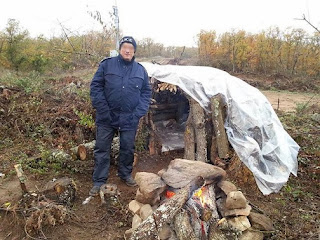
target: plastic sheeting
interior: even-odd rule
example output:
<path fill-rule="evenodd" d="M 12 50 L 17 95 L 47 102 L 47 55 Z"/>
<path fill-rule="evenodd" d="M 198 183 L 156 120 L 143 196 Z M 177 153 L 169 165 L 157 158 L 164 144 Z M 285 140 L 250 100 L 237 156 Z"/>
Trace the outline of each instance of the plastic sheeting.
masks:
<path fill-rule="evenodd" d="M 225 126 L 229 141 L 241 160 L 252 172 L 259 188 L 262 193 L 267 195 L 273 192 L 278 192 L 288 180 L 290 173 L 297 175 L 297 170 L 298 166 L 297 159 L 298 152 L 300 147 L 289 135 L 284 129 L 281 123 L 268 100 L 259 90 L 240 79 L 229 74 L 221 70 L 209 67 L 197 66 L 188 66 L 160 65 L 148 63 L 140 63 L 146 68 L 148 75 L 160 81 L 170 83 L 179 86 L 183 91 L 194 99 L 205 109 L 209 111 L 210 98 L 218 93 L 222 94 L 224 100 L 227 105 L 227 115 Z"/>

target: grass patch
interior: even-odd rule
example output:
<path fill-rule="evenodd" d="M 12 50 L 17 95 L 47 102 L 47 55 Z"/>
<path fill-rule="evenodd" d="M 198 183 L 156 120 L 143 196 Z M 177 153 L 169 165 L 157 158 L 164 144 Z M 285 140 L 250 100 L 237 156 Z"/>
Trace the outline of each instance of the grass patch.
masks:
<path fill-rule="evenodd" d="M 3 85 L 11 87 L 16 87 L 22 89 L 25 93 L 29 94 L 35 92 L 37 92 L 43 89 L 44 84 L 44 80 L 40 73 L 36 72 L 37 71 L 33 71 L 25 75 L 19 75 L 15 73 L 11 72 L 7 72 L 3 75 L 0 78 L 0 83 Z"/>

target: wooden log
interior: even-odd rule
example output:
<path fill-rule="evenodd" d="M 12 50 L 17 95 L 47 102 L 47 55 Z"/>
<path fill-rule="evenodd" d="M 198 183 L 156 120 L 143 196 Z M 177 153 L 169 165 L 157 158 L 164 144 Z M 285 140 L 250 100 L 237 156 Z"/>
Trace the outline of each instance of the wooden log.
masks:
<path fill-rule="evenodd" d="M 218 156 L 217 140 L 215 136 L 213 134 L 212 137 L 210 151 L 210 160 L 212 164 L 215 164 L 215 160 Z"/>
<path fill-rule="evenodd" d="M 149 120 L 150 130 L 149 145 L 148 143 L 149 153 L 151 155 L 159 155 L 161 152 L 161 142 L 160 144 L 159 139 L 156 133 L 156 127 L 151 117 Z"/>
<path fill-rule="evenodd" d="M 154 122 L 166 120 L 173 119 L 177 118 L 176 117 L 176 112 L 174 111 L 165 113 L 155 115 L 154 114 L 152 118 Z"/>
<path fill-rule="evenodd" d="M 81 160 L 86 160 L 90 157 L 88 156 L 92 156 L 93 150 L 95 146 L 95 140 L 92 140 L 94 141 L 88 143 L 82 144 L 80 144 L 80 145 L 70 149 L 72 155 Z"/>
<path fill-rule="evenodd" d="M 179 240 L 196 240 L 198 239 L 195 234 L 189 220 L 189 216 L 186 210 L 182 209 L 175 215 L 174 220 L 174 229 Z"/>
<path fill-rule="evenodd" d="M 48 199 L 64 204 L 71 206 L 73 203 L 76 197 L 76 185 L 73 179 L 72 179 L 68 177 L 63 177 L 53 181 L 49 181 L 44 187 L 41 191 L 41 193 L 45 195 Z"/>
<path fill-rule="evenodd" d="M 164 104 L 154 104 L 150 105 L 150 109 L 153 110 L 161 110 L 176 109 L 178 108 L 178 104 L 180 103 L 168 103 Z"/>
<path fill-rule="evenodd" d="M 184 152 L 184 159 L 193 160 L 195 160 L 195 136 L 194 129 L 192 123 L 192 116 L 191 111 L 190 111 L 186 124 L 186 128 L 184 134 L 184 146 L 185 144 Z"/>
<path fill-rule="evenodd" d="M 138 228 L 134 231 L 129 240 L 137 240 L 144 239 L 146 240 L 159 239 L 158 235 L 162 228 L 164 224 L 169 223 L 173 220 L 174 217 L 183 206 L 193 193 L 196 190 L 203 186 L 205 180 L 201 177 L 198 177 L 193 180 L 185 187 L 181 189 L 178 193 L 164 203 L 157 209 L 153 213 L 153 214 L 140 224 Z"/>
<path fill-rule="evenodd" d="M 211 98 L 211 102 L 212 118 L 213 124 L 216 140 L 218 150 L 218 154 L 220 158 L 228 158 L 229 156 L 229 144 L 226 132 L 225 133 L 224 123 L 224 119 L 223 106 L 222 99 L 220 94 L 218 94 Z"/>
<path fill-rule="evenodd" d="M 190 108 L 192 116 L 194 129 L 195 129 L 196 149 L 196 160 L 204 162 L 207 162 L 207 144 L 205 128 L 205 116 L 204 109 L 195 100 L 191 99 L 191 106 Z"/>
<path fill-rule="evenodd" d="M 26 186 L 26 177 L 22 169 L 22 168 L 21 164 L 17 164 L 15 165 L 14 166 L 14 167 L 16 171 L 17 176 L 19 180 L 21 188 L 23 193 L 27 193 L 28 192 Z"/>

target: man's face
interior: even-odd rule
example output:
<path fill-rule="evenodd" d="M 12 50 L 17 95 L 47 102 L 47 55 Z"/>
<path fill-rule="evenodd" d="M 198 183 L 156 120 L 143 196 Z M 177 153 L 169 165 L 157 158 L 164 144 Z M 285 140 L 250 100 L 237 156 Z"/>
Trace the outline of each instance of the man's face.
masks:
<path fill-rule="evenodd" d="M 120 50 L 120 54 L 126 62 L 127 61 L 131 61 L 134 55 L 134 46 L 132 44 L 128 43 L 127 44 L 126 42 L 122 44 Z"/>

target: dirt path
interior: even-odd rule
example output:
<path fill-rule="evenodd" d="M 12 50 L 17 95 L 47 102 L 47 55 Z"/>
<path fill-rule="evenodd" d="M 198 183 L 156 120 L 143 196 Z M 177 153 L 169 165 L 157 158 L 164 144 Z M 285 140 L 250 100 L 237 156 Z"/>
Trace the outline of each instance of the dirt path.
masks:
<path fill-rule="evenodd" d="M 267 98 L 270 102 L 274 109 L 284 111 L 295 111 L 297 107 L 298 104 L 310 104 L 308 105 L 316 104 L 320 104 L 320 94 L 297 93 L 283 91 L 261 91 Z"/>

